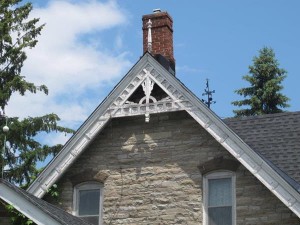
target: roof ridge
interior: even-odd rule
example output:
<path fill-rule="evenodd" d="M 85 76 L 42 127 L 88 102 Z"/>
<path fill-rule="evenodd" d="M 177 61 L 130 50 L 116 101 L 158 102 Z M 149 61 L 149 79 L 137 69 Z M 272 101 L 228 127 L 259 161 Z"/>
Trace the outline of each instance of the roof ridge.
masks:
<path fill-rule="evenodd" d="M 235 120 L 243 120 L 260 119 L 268 118 L 281 117 L 286 116 L 287 114 L 291 115 L 289 114 L 299 114 L 300 116 L 300 111 L 296 111 L 292 112 L 291 111 L 287 111 L 287 112 L 274 113 L 270 114 L 257 115 L 249 116 L 237 117 L 233 117 L 223 118 L 222 120 L 226 121 Z"/>

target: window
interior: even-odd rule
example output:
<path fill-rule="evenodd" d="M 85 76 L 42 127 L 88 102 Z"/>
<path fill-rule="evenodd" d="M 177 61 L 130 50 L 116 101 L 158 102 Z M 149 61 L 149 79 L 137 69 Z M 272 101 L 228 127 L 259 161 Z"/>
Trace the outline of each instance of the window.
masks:
<path fill-rule="evenodd" d="M 221 171 L 223 172 L 216 172 L 210 173 L 204 176 L 203 194 L 204 198 L 204 225 L 235 225 L 235 177 L 233 172 Z"/>
<path fill-rule="evenodd" d="M 90 183 L 85 183 L 75 186 L 74 193 L 74 214 L 77 216 L 82 218 L 91 223 L 96 225 L 100 225 L 101 224 L 102 214 L 102 189 L 103 189 L 101 184 L 94 182 L 92 183 L 88 182 Z"/>

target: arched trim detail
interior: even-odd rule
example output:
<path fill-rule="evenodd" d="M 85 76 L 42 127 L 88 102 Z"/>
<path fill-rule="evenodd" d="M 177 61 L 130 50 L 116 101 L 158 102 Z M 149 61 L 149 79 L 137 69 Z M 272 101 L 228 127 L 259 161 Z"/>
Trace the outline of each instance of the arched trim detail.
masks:
<path fill-rule="evenodd" d="M 70 177 L 70 181 L 71 181 L 73 186 L 75 186 L 82 183 L 89 182 L 95 182 L 104 183 L 107 178 L 108 178 L 109 174 L 105 172 L 101 171 L 97 171 L 92 169 L 87 169 L 77 174 Z"/>
<path fill-rule="evenodd" d="M 217 157 L 219 158 L 215 158 L 204 163 L 199 165 L 198 167 L 202 175 L 204 175 L 212 171 L 222 170 L 226 170 L 234 172 L 237 170 L 240 165 L 240 163 L 236 160 L 230 159 L 226 159 L 223 157 Z"/>

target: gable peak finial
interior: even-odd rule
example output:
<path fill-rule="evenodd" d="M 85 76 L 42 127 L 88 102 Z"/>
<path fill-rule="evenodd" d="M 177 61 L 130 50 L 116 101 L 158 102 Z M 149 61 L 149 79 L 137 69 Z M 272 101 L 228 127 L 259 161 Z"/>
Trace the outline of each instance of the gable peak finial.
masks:
<path fill-rule="evenodd" d="M 150 54 L 152 50 L 152 35 L 151 31 L 152 25 L 152 21 L 149 19 L 147 23 L 148 33 L 148 43 L 147 48 L 149 49 L 147 49 Z"/>

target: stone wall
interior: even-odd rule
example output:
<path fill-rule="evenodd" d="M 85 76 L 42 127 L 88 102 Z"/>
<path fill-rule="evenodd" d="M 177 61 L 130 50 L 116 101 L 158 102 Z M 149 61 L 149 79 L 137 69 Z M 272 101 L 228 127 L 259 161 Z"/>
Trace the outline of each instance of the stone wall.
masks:
<path fill-rule="evenodd" d="M 198 166 L 210 160 L 221 157 L 234 160 L 232 156 L 185 112 L 175 112 L 157 115 L 151 115 L 150 124 L 144 123 L 144 117 L 124 118 L 114 119 L 101 133 L 61 179 L 58 183 L 62 192 L 61 197 L 62 207 L 71 212 L 72 210 L 73 186 L 84 181 L 93 179 L 102 181 L 104 185 L 104 199 L 103 216 L 104 224 L 202 224 L 202 176 Z M 255 225 L 262 224 L 299 224 L 300 220 L 252 175 L 240 164 L 236 172 L 236 192 L 237 224 Z"/>

